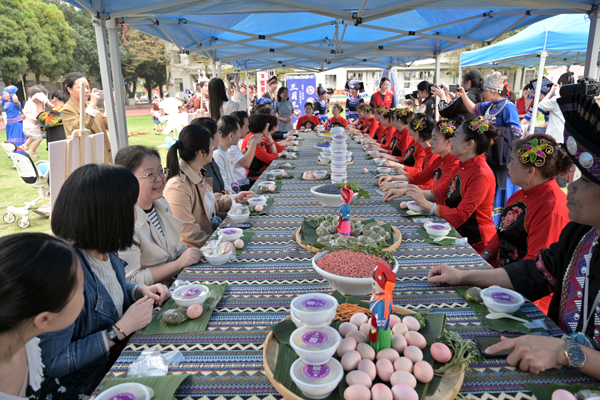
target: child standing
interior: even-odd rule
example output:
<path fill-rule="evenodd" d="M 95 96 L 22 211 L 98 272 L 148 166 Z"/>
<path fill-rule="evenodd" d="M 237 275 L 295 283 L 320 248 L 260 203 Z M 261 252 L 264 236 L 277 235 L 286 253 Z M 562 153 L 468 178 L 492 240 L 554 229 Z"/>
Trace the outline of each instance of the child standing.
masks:
<path fill-rule="evenodd" d="M 37 121 L 38 114 L 44 111 L 46 105 L 54 107 L 48 98 L 48 91 L 43 85 L 35 85 L 28 88 L 28 97 L 29 97 L 22 110 L 25 117 L 23 124 L 23 132 L 27 137 L 27 141 L 21 147 L 25 152 L 35 159 L 39 159 L 40 157 L 36 150 L 43 139 L 43 135 L 39 124 Z"/>

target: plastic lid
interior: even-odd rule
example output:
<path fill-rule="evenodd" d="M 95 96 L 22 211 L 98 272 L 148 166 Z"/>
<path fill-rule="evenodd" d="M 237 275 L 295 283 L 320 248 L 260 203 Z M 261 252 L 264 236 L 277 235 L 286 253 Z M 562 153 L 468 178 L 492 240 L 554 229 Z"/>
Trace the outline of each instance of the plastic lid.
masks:
<path fill-rule="evenodd" d="M 136 400 L 136 396 L 132 393 L 124 392 L 125 393 L 120 393 L 113 396 L 109 399 L 107 400 Z"/>
<path fill-rule="evenodd" d="M 333 332 L 323 328 L 301 328 L 295 331 L 292 336 L 292 339 L 297 347 L 304 350 L 313 351 L 317 351 L 329 349 L 333 346 L 335 346 L 339 340 L 339 334 L 333 330 Z"/>
<path fill-rule="evenodd" d="M 336 359 L 330 359 L 328 362 L 322 365 L 314 365 L 306 364 L 304 361 L 300 360 L 292 366 L 293 372 L 296 378 L 302 382 L 309 385 L 321 385 L 330 383 L 336 381 L 342 372 L 341 364 Z"/>
<path fill-rule="evenodd" d="M 499 304 L 510 305 L 514 305 L 522 303 L 523 299 L 521 295 L 513 291 L 497 287 L 487 288 L 482 291 L 482 295 L 488 297 L 493 301 Z"/>

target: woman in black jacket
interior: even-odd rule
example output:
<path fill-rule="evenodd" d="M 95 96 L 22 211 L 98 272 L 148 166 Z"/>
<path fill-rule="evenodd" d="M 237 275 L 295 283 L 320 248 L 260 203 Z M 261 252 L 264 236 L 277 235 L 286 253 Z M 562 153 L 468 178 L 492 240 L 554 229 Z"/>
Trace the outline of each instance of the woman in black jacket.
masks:
<path fill-rule="evenodd" d="M 438 107 L 440 116 L 447 119 L 458 120 L 460 116 L 465 120 L 469 120 L 474 118 L 474 115 L 468 111 L 463 102 L 461 97 L 457 95 L 448 102 L 446 91 L 435 86 L 432 87 L 432 92 L 439 97 L 439 102 Z M 467 95 L 472 102 L 476 104 L 483 101 L 483 75 L 477 70 L 472 69 L 467 71 L 463 76 L 462 86 L 465 90 Z"/>

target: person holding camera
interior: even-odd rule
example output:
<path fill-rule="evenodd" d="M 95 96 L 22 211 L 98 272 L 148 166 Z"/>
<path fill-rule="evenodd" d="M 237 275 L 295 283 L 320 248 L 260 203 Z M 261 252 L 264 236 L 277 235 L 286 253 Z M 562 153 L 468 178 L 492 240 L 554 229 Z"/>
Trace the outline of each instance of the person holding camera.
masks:
<path fill-rule="evenodd" d="M 209 95 L 209 107 L 210 117 L 217 121 L 224 115 L 229 115 L 236 111 L 247 110 L 247 106 L 246 97 L 241 94 L 239 90 L 235 92 L 235 96 L 230 100 L 231 87 L 228 79 L 224 82 L 221 78 L 214 78 L 209 81 L 208 87 Z M 238 73 L 233 76 L 233 81 L 236 88 L 240 88 L 240 77 Z"/>
<path fill-rule="evenodd" d="M 418 84 L 417 89 L 418 98 L 420 102 L 420 105 L 418 109 L 418 113 L 423 113 L 434 119 L 435 117 L 435 100 L 433 96 L 432 89 L 434 85 L 427 81 L 423 81 Z"/>
<path fill-rule="evenodd" d="M 433 86 L 431 88 L 432 92 L 439 98 L 438 110 L 440 116 L 446 119 L 458 120 L 462 117 L 462 121 L 474 118 L 474 114 L 469 111 L 464 104 L 461 96 L 457 95 L 450 99 L 448 88 L 442 84 L 441 87 Z M 463 77 L 461 85 L 465 91 L 467 96 L 472 102 L 476 104 L 484 101 L 483 94 L 483 75 L 477 70 L 467 70 Z"/>

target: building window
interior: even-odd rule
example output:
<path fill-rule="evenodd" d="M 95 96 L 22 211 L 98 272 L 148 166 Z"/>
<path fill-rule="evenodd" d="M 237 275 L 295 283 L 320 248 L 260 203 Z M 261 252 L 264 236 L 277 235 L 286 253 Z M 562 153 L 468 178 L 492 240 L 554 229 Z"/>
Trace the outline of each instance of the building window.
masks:
<path fill-rule="evenodd" d="M 404 82 L 404 88 L 410 88 L 410 82 Z"/>
<path fill-rule="evenodd" d="M 523 81 L 524 85 L 528 84 L 531 80 L 535 79 L 536 70 L 534 69 L 529 69 L 525 71 L 524 79 Z M 523 88 L 519 88 L 517 89 L 521 89 Z"/>
<path fill-rule="evenodd" d="M 337 79 L 336 75 L 325 75 L 325 85 L 328 87 L 336 88 L 336 77 Z"/>
<path fill-rule="evenodd" d="M 179 53 L 173 53 L 173 64 L 181 64 L 181 54 Z"/>
<path fill-rule="evenodd" d="M 185 91 L 184 90 L 183 85 L 183 80 L 181 79 L 175 79 L 175 85 L 176 91 L 181 92 Z"/>

